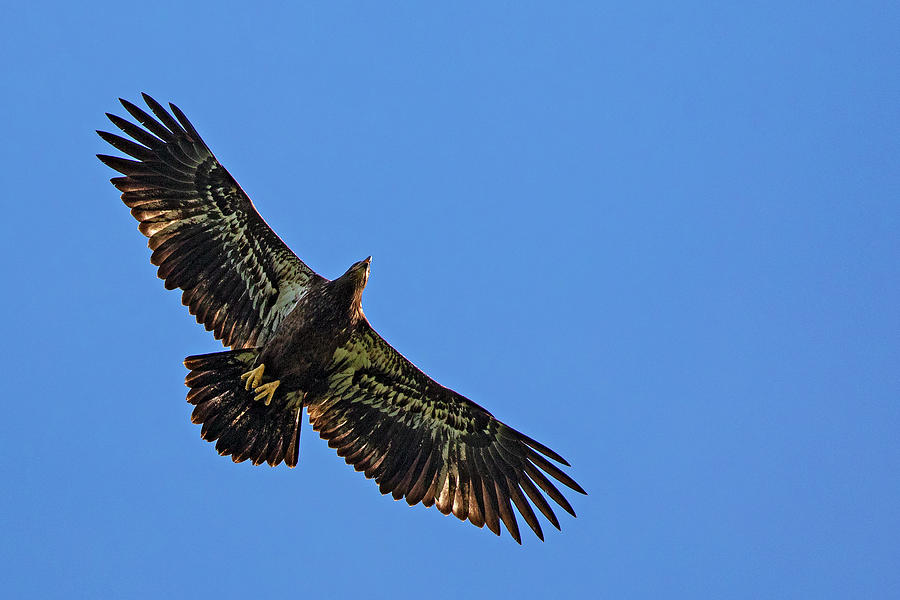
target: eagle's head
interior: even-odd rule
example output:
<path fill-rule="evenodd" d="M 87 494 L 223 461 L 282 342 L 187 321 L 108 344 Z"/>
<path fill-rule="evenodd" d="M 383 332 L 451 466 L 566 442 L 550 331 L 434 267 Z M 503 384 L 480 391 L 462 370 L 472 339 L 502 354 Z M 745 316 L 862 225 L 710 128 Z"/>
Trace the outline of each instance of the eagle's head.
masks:
<path fill-rule="evenodd" d="M 353 264 L 342 277 L 349 277 L 356 285 L 360 291 L 364 288 L 367 282 L 370 270 L 371 256 L 366 258 Z"/>
<path fill-rule="evenodd" d="M 365 259 L 354 263 L 335 283 L 341 282 L 340 288 L 349 291 L 351 298 L 351 310 L 362 315 L 361 302 L 362 292 L 366 285 L 370 271 L 371 255 Z"/>

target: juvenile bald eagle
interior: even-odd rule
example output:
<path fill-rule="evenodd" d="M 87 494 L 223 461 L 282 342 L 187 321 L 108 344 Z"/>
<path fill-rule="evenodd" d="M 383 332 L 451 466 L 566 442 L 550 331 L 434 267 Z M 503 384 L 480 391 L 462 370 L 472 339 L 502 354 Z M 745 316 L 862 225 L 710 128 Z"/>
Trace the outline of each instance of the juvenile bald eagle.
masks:
<path fill-rule="evenodd" d="M 361 308 L 361 296 L 369 275 L 371 257 L 356 263 L 333 282 L 321 277 L 300 260 L 260 217 L 250 199 L 212 153 L 182 111 L 170 103 L 171 113 L 146 94 L 142 96 L 155 118 L 125 99 L 119 101 L 140 126 L 110 113 L 107 118 L 133 140 L 99 130 L 98 135 L 134 160 L 98 154 L 98 159 L 125 176 L 111 179 L 149 242 L 151 261 L 167 289 L 181 288 L 183 303 L 230 351 L 186 357 L 188 400 L 194 406 L 191 421 L 202 425 L 201 436 L 237 462 L 297 465 L 301 412 L 305 406 L 312 426 L 346 462 L 376 481 L 381 492 L 415 505 L 419 502 L 500 534 L 499 520 L 517 542 L 522 543 L 510 500 L 540 540 L 544 534 L 528 499 L 558 529 L 560 523 L 541 491 L 574 516 L 574 509 L 546 475 L 583 494 L 584 490 L 550 460 L 569 465 L 554 451 L 497 420 L 481 406 L 432 380 L 380 337 L 369 324 Z"/>

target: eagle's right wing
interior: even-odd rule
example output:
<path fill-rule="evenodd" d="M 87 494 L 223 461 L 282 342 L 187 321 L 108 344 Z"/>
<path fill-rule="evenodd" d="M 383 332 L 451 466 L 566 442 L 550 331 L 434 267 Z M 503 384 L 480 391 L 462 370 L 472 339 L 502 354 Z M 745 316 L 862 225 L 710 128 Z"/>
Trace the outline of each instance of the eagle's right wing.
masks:
<path fill-rule="evenodd" d="M 151 259 L 167 289 L 182 288 L 182 301 L 203 325 L 227 346 L 241 348 L 262 345 L 313 283 L 324 280 L 299 259 L 262 219 L 245 193 L 212 153 L 183 113 L 171 103 L 172 115 L 147 94 L 142 95 L 156 119 L 126 100 L 120 100 L 124 107 L 144 128 L 109 113 L 110 121 L 135 141 L 102 131 L 97 132 L 106 142 L 137 160 L 98 155 L 101 161 L 124 175 L 110 180 L 122 193 L 122 199 L 140 223 L 139 230 L 150 239 Z"/>

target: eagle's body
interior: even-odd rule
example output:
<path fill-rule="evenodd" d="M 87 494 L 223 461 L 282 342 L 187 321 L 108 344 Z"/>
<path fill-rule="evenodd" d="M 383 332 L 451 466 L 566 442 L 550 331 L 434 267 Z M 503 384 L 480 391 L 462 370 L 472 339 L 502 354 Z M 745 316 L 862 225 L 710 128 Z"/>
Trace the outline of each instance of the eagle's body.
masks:
<path fill-rule="evenodd" d="M 313 392 L 325 385 L 327 370 L 337 349 L 346 344 L 359 325 L 365 318 L 361 306 L 361 296 L 369 266 L 368 260 L 356 264 L 341 277 L 331 282 L 317 282 L 300 300 L 275 331 L 271 339 L 263 348 L 259 362 L 268 365 L 283 383 L 304 393 Z"/>
<path fill-rule="evenodd" d="M 155 118 L 125 100 L 122 105 L 143 127 L 111 114 L 108 118 L 135 141 L 101 131 L 101 138 L 136 160 L 97 155 L 125 176 L 112 179 L 149 241 L 151 260 L 168 289 L 180 288 L 189 311 L 232 350 L 186 358 L 188 401 L 195 405 L 191 421 L 202 425 L 201 436 L 235 461 L 296 465 L 298 460 L 301 411 L 306 407 L 312 427 L 350 464 L 378 483 L 380 490 L 412 505 L 420 502 L 499 534 L 501 520 L 515 540 L 521 541 L 511 502 L 541 540 L 542 530 L 528 500 L 558 529 L 560 525 L 542 491 L 574 516 L 570 504 L 545 474 L 580 493 L 584 490 L 548 459 L 569 465 L 554 451 L 498 421 L 483 407 L 432 380 L 388 344 L 369 325 L 360 303 L 369 272 L 370 258 L 357 263 L 332 282 L 320 276 L 294 255 L 258 214 L 249 198 L 214 156 L 182 112 L 172 104 L 170 113 L 149 96 L 143 95 Z"/>

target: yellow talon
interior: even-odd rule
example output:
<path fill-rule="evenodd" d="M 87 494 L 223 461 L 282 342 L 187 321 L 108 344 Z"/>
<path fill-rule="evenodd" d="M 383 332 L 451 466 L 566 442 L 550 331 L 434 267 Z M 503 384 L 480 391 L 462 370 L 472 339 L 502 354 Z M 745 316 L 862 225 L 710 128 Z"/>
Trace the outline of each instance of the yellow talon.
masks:
<path fill-rule="evenodd" d="M 276 390 L 280 384 L 280 380 L 276 380 L 265 384 L 261 384 L 262 379 L 265 368 L 265 364 L 260 364 L 259 366 L 241 375 L 241 379 L 245 381 L 245 390 L 251 390 L 251 387 L 256 394 L 253 400 L 257 401 L 264 400 L 265 406 L 270 404 Z"/>
<path fill-rule="evenodd" d="M 280 384 L 280 380 L 277 380 L 255 387 L 254 390 L 257 394 L 254 399 L 255 401 L 259 401 L 265 398 L 264 404 L 268 406 L 273 398 L 275 391 Z"/>
<path fill-rule="evenodd" d="M 245 389 L 248 390 L 257 388 L 261 382 L 265 366 L 264 364 L 260 364 L 259 366 L 252 370 L 241 375 L 241 379 L 246 381 Z"/>

